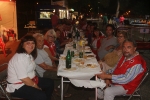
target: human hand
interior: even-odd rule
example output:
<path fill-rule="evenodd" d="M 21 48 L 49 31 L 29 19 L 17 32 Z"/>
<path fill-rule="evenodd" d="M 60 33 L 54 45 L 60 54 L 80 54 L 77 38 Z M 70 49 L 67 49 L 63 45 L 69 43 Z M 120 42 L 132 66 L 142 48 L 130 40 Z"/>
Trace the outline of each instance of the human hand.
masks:
<path fill-rule="evenodd" d="M 104 72 L 102 70 L 100 74 L 96 74 L 97 78 L 98 76 L 99 78 L 104 80 L 105 78 L 106 80 L 106 75 L 108 75 Z"/>
<path fill-rule="evenodd" d="M 109 51 L 109 50 L 114 48 L 114 46 L 112 45 L 108 46 L 104 49 L 107 51 Z"/>
<path fill-rule="evenodd" d="M 107 79 L 106 81 L 105 79 L 106 87 L 110 87 L 111 83 L 111 81 Z"/>

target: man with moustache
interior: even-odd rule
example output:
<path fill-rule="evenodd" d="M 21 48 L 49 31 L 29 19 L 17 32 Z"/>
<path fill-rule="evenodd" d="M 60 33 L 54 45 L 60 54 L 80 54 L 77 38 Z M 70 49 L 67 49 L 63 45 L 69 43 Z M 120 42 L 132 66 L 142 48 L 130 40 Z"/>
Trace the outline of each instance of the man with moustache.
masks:
<path fill-rule="evenodd" d="M 144 75 L 147 70 L 146 63 L 144 59 L 140 56 L 138 52 L 136 52 L 136 45 L 135 41 L 131 39 L 128 39 L 124 41 L 123 46 L 123 50 L 122 48 L 123 55 L 116 66 L 113 70 L 108 70 L 109 74 L 104 72 L 97 74 L 97 78 L 98 77 L 105 80 L 107 85 L 107 87 L 102 93 L 101 89 L 98 93 L 101 96 L 103 95 L 101 95 L 104 91 L 104 100 L 114 100 L 114 98 L 117 94 L 118 95 L 132 94 L 140 83 Z M 103 97 L 98 97 L 98 98 L 102 98 Z"/>

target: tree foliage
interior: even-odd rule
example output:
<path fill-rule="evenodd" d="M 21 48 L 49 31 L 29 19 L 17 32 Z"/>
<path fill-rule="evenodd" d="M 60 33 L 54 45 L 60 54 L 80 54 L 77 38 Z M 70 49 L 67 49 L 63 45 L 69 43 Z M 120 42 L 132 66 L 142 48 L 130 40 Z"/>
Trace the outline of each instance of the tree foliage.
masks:
<path fill-rule="evenodd" d="M 118 4 L 117 2 L 119 1 L 120 5 L 119 9 L 119 13 L 121 14 L 125 13 L 125 12 L 130 10 L 132 14 L 149 14 L 150 12 L 150 8 L 149 4 L 150 6 L 149 0 L 67 0 L 69 8 L 74 8 L 76 11 L 84 13 L 88 13 L 90 8 L 91 8 L 93 9 L 89 12 L 92 12 L 97 13 L 99 11 L 101 13 L 105 13 L 114 14 L 118 11 L 116 11 Z M 89 4 L 90 6 L 90 7 L 88 6 Z"/>

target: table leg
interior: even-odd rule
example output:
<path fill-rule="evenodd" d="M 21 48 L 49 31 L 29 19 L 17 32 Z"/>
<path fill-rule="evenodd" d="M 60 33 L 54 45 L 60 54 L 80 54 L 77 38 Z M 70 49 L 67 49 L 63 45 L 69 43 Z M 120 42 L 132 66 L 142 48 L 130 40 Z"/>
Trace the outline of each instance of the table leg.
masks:
<path fill-rule="evenodd" d="M 63 77 L 61 77 L 61 100 L 63 100 Z"/>
<path fill-rule="evenodd" d="M 97 86 L 95 89 L 95 100 L 97 100 Z M 97 80 L 97 76 L 95 76 L 95 80 Z"/>

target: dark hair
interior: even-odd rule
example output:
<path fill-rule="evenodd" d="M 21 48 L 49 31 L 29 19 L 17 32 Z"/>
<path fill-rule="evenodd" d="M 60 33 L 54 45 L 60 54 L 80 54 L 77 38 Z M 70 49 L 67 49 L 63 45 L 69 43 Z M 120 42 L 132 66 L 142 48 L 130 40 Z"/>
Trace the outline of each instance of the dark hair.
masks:
<path fill-rule="evenodd" d="M 126 40 L 128 37 L 127 32 L 123 31 L 118 31 L 117 34 L 122 34 Z"/>
<path fill-rule="evenodd" d="M 35 43 L 35 47 L 36 47 L 36 39 L 31 35 L 27 35 L 22 38 L 20 43 L 16 52 L 19 53 L 26 53 L 25 49 L 23 47 L 24 42 L 31 41 L 33 41 Z M 36 56 L 37 58 L 37 49 L 35 48 L 34 49 L 31 53 L 31 54 L 35 60 Z"/>
<path fill-rule="evenodd" d="M 107 30 L 107 27 L 111 27 L 113 31 L 114 29 L 115 31 L 115 28 L 113 24 L 107 24 L 106 27 Z"/>
<path fill-rule="evenodd" d="M 60 29 L 56 28 L 54 30 L 56 33 L 57 31 L 61 32 Z"/>
<path fill-rule="evenodd" d="M 95 27 L 94 32 L 97 31 L 99 32 L 99 36 L 101 36 L 102 35 L 100 30 L 97 28 L 96 29 Z M 95 33 L 94 35 L 93 33 L 93 37 L 96 37 Z"/>
<path fill-rule="evenodd" d="M 137 48 L 137 45 L 134 39 L 130 38 L 126 39 L 123 43 L 124 44 L 126 42 L 131 42 L 135 48 L 136 46 Z"/>

